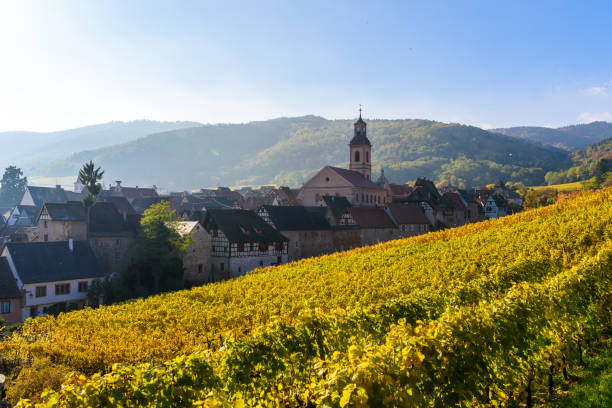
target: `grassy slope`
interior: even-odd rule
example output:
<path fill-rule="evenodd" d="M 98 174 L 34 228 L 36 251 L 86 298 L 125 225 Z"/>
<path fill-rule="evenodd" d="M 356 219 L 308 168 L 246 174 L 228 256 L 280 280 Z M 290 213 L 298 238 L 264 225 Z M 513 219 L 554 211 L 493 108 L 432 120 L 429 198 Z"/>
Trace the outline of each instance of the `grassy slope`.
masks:
<path fill-rule="evenodd" d="M 569 191 L 573 191 L 582 190 L 583 186 L 582 182 L 574 182 L 572 183 L 558 184 L 554 185 L 534 186 L 528 187 L 537 191 L 542 190 L 546 190 Z"/>

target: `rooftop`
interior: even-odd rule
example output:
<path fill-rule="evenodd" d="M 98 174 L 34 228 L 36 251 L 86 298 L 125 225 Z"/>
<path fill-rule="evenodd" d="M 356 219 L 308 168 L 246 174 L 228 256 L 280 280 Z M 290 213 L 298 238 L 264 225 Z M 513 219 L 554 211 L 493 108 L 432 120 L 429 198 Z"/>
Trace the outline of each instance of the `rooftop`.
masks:
<path fill-rule="evenodd" d="M 88 242 L 84 241 L 74 241 L 72 252 L 67 241 L 58 241 L 56 242 L 7 243 L 6 247 L 15 266 L 18 275 L 23 283 L 31 283 L 48 282 L 102 277 L 106 275 L 99 265 L 96 257 Z"/>

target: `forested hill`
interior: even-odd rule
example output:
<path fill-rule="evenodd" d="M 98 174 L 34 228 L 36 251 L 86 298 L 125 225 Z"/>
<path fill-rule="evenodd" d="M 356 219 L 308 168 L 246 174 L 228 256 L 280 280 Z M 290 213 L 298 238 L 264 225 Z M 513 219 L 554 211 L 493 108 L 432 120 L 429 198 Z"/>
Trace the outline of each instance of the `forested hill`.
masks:
<path fill-rule="evenodd" d="M 135 120 L 137 121 L 123 122 L 117 121 L 71 129 L 51 132 L 38 132 L 20 131 L 0 132 L 0 144 L 2 148 L 0 156 L 0 163 L 5 165 L 12 164 L 27 168 L 33 165 L 63 157 L 75 152 L 99 148 L 129 141 L 154 133 L 189 127 L 200 126 L 198 122 L 162 122 L 147 120 Z"/>
<path fill-rule="evenodd" d="M 352 133 L 353 120 L 329 120 L 314 116 L 294 117 L 242 124 L 208 125 L 153 134 L 131 142 L 75 154 L 67 159 L 39 168 L 37 174 L 41 175 L 64 176 L 75 175 L 83 162 L 92 159 L 106 170 L 106 180 L 120 179 L 132 185 L 155 185 L 169 189 L 182 189 L 221 185 L 258 185 L 270 183 L 298 186 L 324 165 L 346 165 L 348 161 L 348 142 Z M 373 144 L 373 173 L 376 178 L 382 166 L 385 170 L 385 174 L 391 181 L 400 183 L 423 176 L 436 180 L 447 180 L 456 185 L 465 186 L 486 184 L 498 179 L 523 182 L 531 185 L 543 183 L 546 172 L 567 167 L 570 163 L 566 152 L 559 149 L 486 131 L 476 127 L 421 120 L 368 120 L 368 135 Z"/>
<path fill-rule="evenodd" d="M 568 169 L 555 172 L 548 173 L 545 177 L 548 184 L 555 184 L 568 183 L 587 180 L 595 177 L 597 184 L 612 178 L 612 137 L 577 151 L 571 154 L 571 159 L 574 165 Z"/>
<path fill-rule="evenodd" d="M 584 148 L 591 144 L 596 143 L 604 139 L 612 137 L 612 123 L 604 122 L 600 121 L 587 124 L 582 124 L 563 127 L 559 128 L 535 127 L 529 127 L 525 126 L 508 128 L 496 129 L 490 131 L 500 133 L 510 136 L 517 137 L 545 144 L 551 145 L 571 151 Z"/>

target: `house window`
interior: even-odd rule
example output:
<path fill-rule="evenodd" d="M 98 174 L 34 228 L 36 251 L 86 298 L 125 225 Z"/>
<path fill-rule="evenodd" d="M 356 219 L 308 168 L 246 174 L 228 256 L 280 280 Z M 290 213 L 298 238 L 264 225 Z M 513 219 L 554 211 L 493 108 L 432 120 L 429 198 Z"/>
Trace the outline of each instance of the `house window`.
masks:
<path fill-rule="evenodd" d="M 30 317 L 36 317 L 38 313 L 38 308 L 37 306 L 33 306 L 31 307 L 30 308 Z"/>
<path fill-rule="evenodd" d="M 360 153 L 359 151 L 355 151 L 355 162 L 359 162 L 360 160 Z"/>
<path fill-rule="evenodd" d="M 44 223 L 44 228 L 48 228 L 48 224 L 47 220 L 44 220 L 43 225 Z"/>
<path fill-rule="evenodd" d="M 244 252 L 245 247 L 244 243 L 239 243 L 238 242 L 237 247 L 238 252 Z"/>
<path fill-rule="evenodd" d="M 268 244 L 265 242 L 260 242 L 259 245 L 259 250 L 262 251 L 267 251 L 268 249 Z"/>
<path fill-rule="evenodd" d="M 64 284 L 56 284 L 55 287 L 55 295 L 59 295 L 68 294 L 70 293 L 70 284 L 66 283 Z"/>
<path fill-rule="evenodd" d="M 45 297 L 46 295 L 46 286 L 37 286 L 35 289 L 35 295 L 37 298 L 40 297 Z"/>
<path fill-rule="evenodd" d="M 240 275 L 241 271 L 241 267 L 238 267 L 238 272 Z"/>
<path fill-rule="evenodd" d="M 116 241 L 116 247 L 121 247 L 121 240 L 119 239 L 117 240 Z"/>
<path fill-rule="evenodd" d="M 283 242 L 278 242 L 276 243 L 275 244 L 275 250 L 278 251 L 282 251 L 283 249 Z"/>
<path fill-rule="evenodd" d="M 48 242 L 48 234 L 44 234 L 44 242 Z"/>
<path fill-rule="evenodd" d="M 367 150 L 365 153 L 366 162 L 369 162 L 369 153 Z"/>
<path fill-rule="evenodd" d="M 264 265 L 263 260 L 260 260 L 260 261 L 259 265 L 262 266 Z"/>
<path fill-rule="evenodd" d="M 226 270 L 224 268 L 224 263 L 220 263 L 220 270 L 222 271 Z"/>
<path fill-rule="evenodd" d="M 298 248 L 299 248 L 299 245 L 297 240 L 295 243 L 295 247 Z"/>
<path fill-rule="evenodd" d="M 203 264 L 198 264 L 198 273 L 202 273 L 203 271 Z"/>
<path fill-rule="evenodd" d="M 410 227 L 410 231 L 413 232 L 415 229 L 415 225 L 412 225 L 411 223 Z"/>
<path fill-rule="evenodd" d="M 88 281 L 80 281 L 82 282 L 78 282 L 78 292 L 87 292 L 88 290 Z"/>
<path fill-rule="evenodd" d="M 4 301 L 0 303 L 0 313 L 5 314 L 11 313 L 12 309 L 11 307 L 12 305 L 10 301 Z"/>
<path fill-rule="evenodd" d="M 115 261 L 120 261 L 121 257 L 121 256 L 120 252 L 116 251 L 114 257 L 115 257 Z"/>
<path fill-rule="evenodd" d="M 280 264 L 278 265 L 282 264 L 282 258 L 283 257 L 279 256 L 277 258 L 277 264 Z"/>

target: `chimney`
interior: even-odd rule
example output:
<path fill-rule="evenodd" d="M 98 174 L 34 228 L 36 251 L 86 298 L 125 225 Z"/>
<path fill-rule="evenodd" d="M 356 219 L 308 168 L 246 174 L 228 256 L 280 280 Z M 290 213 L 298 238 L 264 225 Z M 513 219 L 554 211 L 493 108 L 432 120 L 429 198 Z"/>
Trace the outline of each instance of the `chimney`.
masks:
<path fill-rule="evenodd" d="M 116 185 L 115 190 L 118 191 L 122 190 L 121 189 L 121 180 L 117 180 L 115 181 Z"/>
<path fill-rule="evenodd" d="M 73 246 L 73 239 L 71 238 L 69 238 L 68 243 L 69 248 L 70 252 L 73 252 L 74 247 Z"/>

